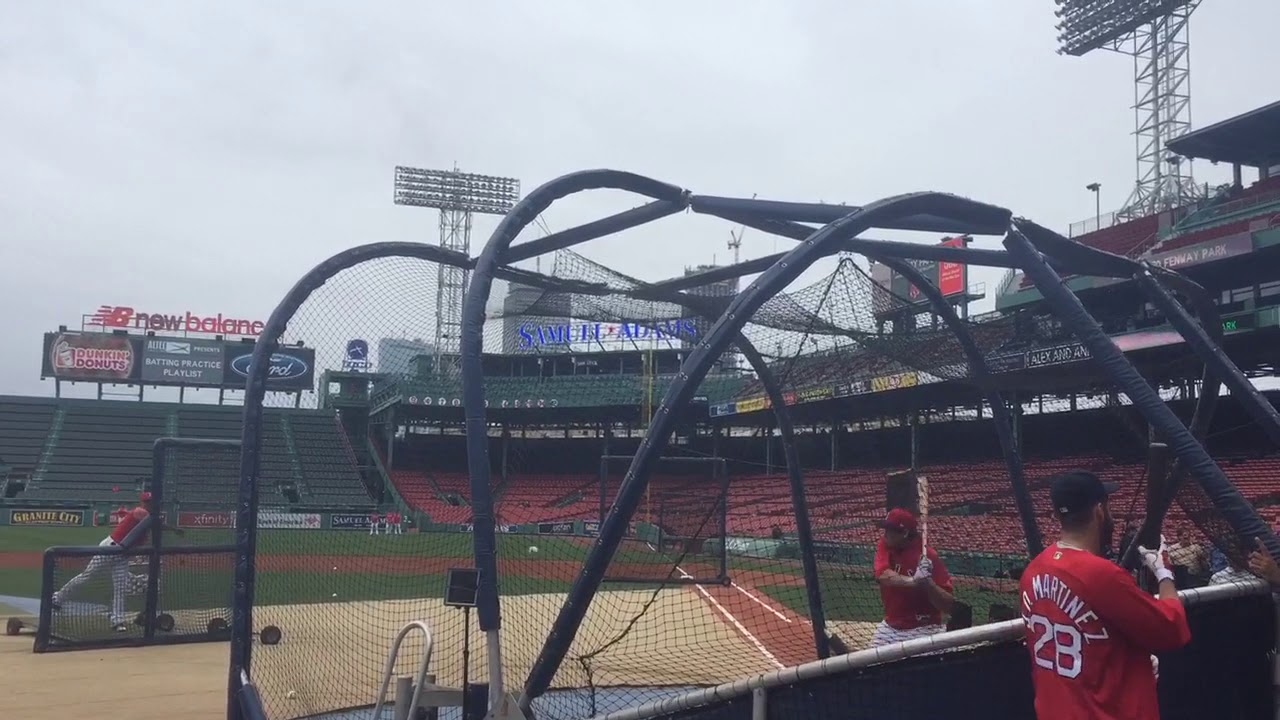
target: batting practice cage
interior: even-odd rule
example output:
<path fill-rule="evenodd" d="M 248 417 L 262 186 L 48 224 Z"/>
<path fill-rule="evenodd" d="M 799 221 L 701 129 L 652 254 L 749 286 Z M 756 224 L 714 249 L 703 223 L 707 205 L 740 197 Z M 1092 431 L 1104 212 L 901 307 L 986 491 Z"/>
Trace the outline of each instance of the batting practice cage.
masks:
<path fill-rule="evenodd" d="M 152 477 L 141 479 L 135 493 L 126 495 L 126 511 L 136 505 L 141 492 L 150 492 L 153 516 L 145 528 L 151 540 L 126 549 L 120 545 L 47 548 L 43 557 L 40 611 L 34 647 L 36 652 L 229 640 L 230 636 L 233 572 L 237 549 L 230 522 L 239 481 L 240 447 L 239 440 L 169 437 L 158 439 L 152 449 Z M 201 522 L 201 518 L 226 518 L 225 529 L 217 529 L 217 523 Z M 105 538 L 121 518 L 113 512 L 112 527 L 102 529 Z"/>
<path fill-rule="evenodd" d="M 451 717 L 544 718 L 1032 718 L 1032 687 L 1016 592 L 1021 571 L 1057 530 L 1048 501 L 1048 478 L 1081 467 L 1121 485 L 1110 506 L 1124 537 L 1116 560 L 1137 573 L 1137 543 L 1183 533 L 1224 556 L 1228 581 L 1179 577 L 1194 636 L 1189 647 L 1159 658 L 1162 718 L 1272 717 L 1276 620 L 1269 587 L 1243 571 L 1256 541 L 1280 558 L 1280 541 L 1206 450 L 1229 401 L 1235 425 L 1280 445 L 1280 417 L 1221 348 L 1222 323 L 1210 294 L 1181 273 L 1081 245 L 999 207 L 937 192 L 908 193 L 858 207 L 706 196 L 631 173 L 596 169 L 559 177 L 514 203 L 477 257 L 426 243 L 377 243 L 342 251 L 301 278 L 271 315 L 248 367 L 234 526 L 235 549 L 228 712 L 232 718 L 406 717 L 415 703 Z M 793 242 L 784 252 L 654 282 L 640 280 L 574 252 L 574 246 L 689 211 Z M 871 568 L 886 510 L 913 509 L 953 578 L 956 602 L 939 633 L 876 644 L 875 628 L 885 616 Z M 1176 335 L 1177 355 L 1133 356 L 1107 333 L 1113 319 L 1088 310 L 1076 296 L 1081 277 L 1116 284 L 1137 305 L 1149 303 Z M 969 317 L 966 267 L 1004 268 L 1004 290 L 1016 283 L 1038 293 L 1049 312 L 1015 309 Z M 577 227 L 550 233 L 539 218 L 553 203 L 590 189 L 630 192 L 647 203 Z M 210 556 L 178 554 L 167 537 L 151 555 L 145 609 L 181 616 L 166 594 L 192 564 L 223 570 Z M 318 409 L 297 411 L 296 396 L 273 391 L 274 356 L 302 343 L 315 349 Z M 1052 436 L 1065 413 L 1081 413 L 1096 432 L 1086 437 Z M 876 230 L 950 235 L 943 243 L 871 239 Z M 298 467 L 269 465 L 273 443 L 295 449 Z M 75 551 L 56 561 L 55 575 L 73 572 L 86 558 Z M 321 512 L 291 510 L 300 493 L 319 500 Z M 1057 456 L 1032 457 L 1024 447 L 1060 445 Z M 999 239 L 1002 250 L 970 247 L 981 236 Z M 515 242 L 532 225 L 546 232 Z"/>

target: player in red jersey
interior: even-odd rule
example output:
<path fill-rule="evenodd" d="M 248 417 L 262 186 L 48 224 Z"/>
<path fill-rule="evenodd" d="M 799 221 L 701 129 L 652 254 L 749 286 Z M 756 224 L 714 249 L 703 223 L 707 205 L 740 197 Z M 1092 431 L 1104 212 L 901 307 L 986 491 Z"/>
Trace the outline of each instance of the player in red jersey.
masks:
<path fill-rule="evenodd" d="M 112 580 L 112 606 L 109 615 L 114 631 L 125 632 L 128 628 L 125 617 L 125 597 L 128 592 L 130 578 L 128 557 L 122 553 L 114 552 L 92 556 L 84 571 L 71 579 L 52 595 L 52 609 L 60 610 L 64 601 L 82 584 L 100 572 L 109 572 Z M 146 544 L 150 532 L 158 522 L 152 514 L 152 496 L 149 491 L 140 494 L 139 505 L 124 514 L 108 536 L 99 543 L 100 547 L 119 548 L 129 550 Z M 181 530 L 165 526 L 165 530 L 171 530 L 180 536 L 185 533 Z"/>
<path fill-rule="evenodd" d="M 1158 599 L 1141 590 L 1128 572 L 1102 557 L 1111 543 L 1114 526 L 1106 498 L 1117 488 L 1084 471 L 1070 471 L 1053 479 L 1050 499 L 1062 527 L 1061 538 L 1035 558 L 1025 570 L 1020 581 L 1021 607 L 1028 648 L 1031 655 L 1037 717 L 1041 720 L 1159 720 L 1153 653 L 1178 649 L 1191 640 L 1186 614 L 1176 591 L 1163 540 L 1158 550 L 1138 547 L 1143 561 L 1159 581 Z"/>
<path fill-rule="evenodd" d="M 951 577 L 934 549 L 924 547 L 915 516 L 910 512 L 901 508 L 890 511 L 882 525 L 885 533 L 878 544 L 873 571 L 879 585 L 886 618 L 874 629 L 873 646 L 879 646 L 945 631 L 942 615 L 950 610 L 953 602 Z"/>

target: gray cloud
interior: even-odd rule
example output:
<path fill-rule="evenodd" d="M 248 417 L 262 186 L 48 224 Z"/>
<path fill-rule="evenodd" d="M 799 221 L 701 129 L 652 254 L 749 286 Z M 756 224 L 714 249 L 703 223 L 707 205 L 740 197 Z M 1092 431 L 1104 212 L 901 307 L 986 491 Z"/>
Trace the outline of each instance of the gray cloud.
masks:
<path fill-rule="evenodd" d="M 1131 61 L 1113 54 L 1068 59 L 1054 54 L 1052 2 L 884 3 L 867 8 L 845 3 L 367 3 L 311 2 L 29 3 L 0 1 L 0 295 L 13 318 L 0 359 L 0 392 L 46 393 L 38 378 L 39 335 L 105 302 L 265 317 L 294 280 L 318 261 L 348 246 L 379 240 L 436 240 L 434 213 L 391 205 L 391 170 L 396 163 L 515 175 L 529 188 L 568 170 L 605 166 L 637 170 L 705 192 L 855 203 L 908 189 L 941 189 L 999 202 L 1059 228 L 1093 213 L 1085 182 L 1102 181 L 1106 206 L 1119 207 L 1133 179 Z M 1206 3 L 1193 21 L 1195 118 L 1207 123 L 1273 100 L 1274 90 L 1241 68 L 1280 67 L 1280 51 L 1269 36 L 1280 20 L 1275 2 Z M 727 225 L 682 215 L 586 250 L 587 255 L 648 279 L 668 276 L 686 265 L 726 259 Z M 607 195 L 573 199 L 545 216 L 554 230 L 635 204 L 633 199 Z M 776 241 L 749 233 L 742 252 L 748 257 L 772 251 Z M 1222 181 L 1225 170 L 1197 166 L 1199 178 Z M 494 224 L 487 217 L 476 222 L 477 246 Z"/>

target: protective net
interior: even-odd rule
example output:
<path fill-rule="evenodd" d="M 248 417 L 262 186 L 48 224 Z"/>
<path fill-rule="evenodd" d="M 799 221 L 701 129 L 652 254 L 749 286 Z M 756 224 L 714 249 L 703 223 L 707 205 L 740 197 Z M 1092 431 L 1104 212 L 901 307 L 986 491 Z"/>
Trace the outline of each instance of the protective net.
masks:
<path fill-rule="evenodd" d="M 921 655 L 889 663 L 873 664 L 770 687 L 765 694 L 766 717 L 847 718 L 852 707 L 872 717 L 902 720 L 937 717 L 980 718 L 1035 718 L 1034 699 L 1025 644 L 1013 638 L 1021 631 L 1015 626 L 1009 628 L 1010 640 L 974 644 L 942 655 Z M 1160 717 L 1196 720 L 1206 717 L 1270 717 L 1275 708 L 1269 682 L 1275 647 L 1275 616 L 1273 604 L 1261 592 L 1240 597 L 1193 604 L 1187 608 L 1193 641 L 1185 649 L 1160 656 Z M 753 697 L 747 693 L 677 712 L 641 715 L 643 720 L 744 720 L 753 717 Z"/>
<path fill-rule="evenodd" d="M 768 362 L 797 425 L 795 442 L 816 543 L 817 594 L 806 588 L 791 487 L 769 397 L 737 347 L 730 347 L 698 389 L 689 407 L 671 409 L 681 418 L 596 597 L 548 692 L 534 703 L 540 718 L 572 718 L 613 711 L 692 686 L 709 685 L 812 660 L 816 654 L 811 602 L 820 602 L 833 650 L 856 650 L 871 645 L 885 610 L 871 570 L 896 471 L 928 482 L 928 539 L 950 573 L 958 605 L 943 621 L 952 628 L 1008 618 L 1017 606 L 1014 589 L 1027 558 L 1026 541 L 986 399 L 973 385 L 961 345 L 915 295 L 887 283 L 853 257 L 840 256 L 815 280 L 768 300 L 742 333 Z M 436 633 L 433 671 L 442 685 L 461 685 L 466 613 L 443 605 L 445 571 L 472 562 L 472 507 L 457 358 L 459 323 L 435 262 L 389 257 L 344 270 L 316 291 L 291 320 L 282 347 L 314 350 L 312 391 L 268 393 L 263 456 L 255 629 L 281 627 L 281 643 L 255 647 L 253 672 L 272 717 L 293 717 L 373 703 L 391 638 L 409 620 L 428 619 Z M 506 270 L 495 283 L 483 340 L 490 471 L 497 516 L 505 676 L 514 688 L 523 683 L 586 556 L 650 419 L 685 357 L 737 289 L 736 281 L 688 282 L 679 296 L 565 250 L 556 252 L 550 281 Z M 1123 486 L 1113 506 L 1119 536 L 1147 513 L 1149 432 L 1123 393 L 1115 392 L 1071 334 L 1045 313 L 1017 309 L 962 319 L 1018 421 L 1018 440 L 1039 530 L 1052 537 L 1047 478 L 1065 469 L 1087 468 Z M 1147 377 L 1186 418 L 1191 398 L 1182 389 L 1200 368 L 1159 351 L 1140 364 Z M 1193 482 L 1184 484 L 1166 527 L 1207 530 L 1206 542 L 1231 534 Z M 487 661 L 472 617 L 468 676 L 479 679 Z M 395 673 L 411 674 L 421 647 L 415 637 L 406 644 Z"/>
<path fill-rule="evenodd" d="M 123 645 L 161 644 L 223 640 L 228 638 L 234 554 L 230 548 L 212 549 L 189 547 L 161 550 L 158 559 L 158 574 L 152 575 L 153 553 L 145 550 L 92 552 L 90 548 L 55 550 L 46 555 L 45 601 L 53 608 L 48 628 L 41 626 L 37 642 L 45 651 Z M 146 595 L 153 584 L 157 599 L 155 614 L 149 617 L 146 612 Z"/>
<path fill-rule="evenodd" d="M 291 718 L 375 703 L 383 668 L 396 633 L 409 621 L 426 620 L 433 629 L 435 646 L 432 669 L 441 683 L 459 686 L 462 674 L 463 612 L 443 605 L 447 568 L 472 566 L 471 536 L 463 531 L 467 516 L 441 517 L 425 513 L 425 500 L 433 491 L 421 472 L 400 472 L 393 443 L 414 421 L 397 421 L 386 409 L 396 404 L 395 384 L 402 378 L 433 370 L 439 358 L 434 349 L 440 267 L 435 263 L 400 257 L 370 261 L 341 272 L 315 291 L 290 320 L 281 348 L 307 347 L 315 353 L 313 383 L 301 395 L 268 391 L 261 454 L 252 673 L 270 717 Z M 403 644 L 397 674 L 413 674 L 423 649 L 422 636 L 413 635 Z M 471 653 L 473 678 L 485 666 L 482 646 Z M 263 633 L 279 628 L 279 643 L 267 643 Z"/>

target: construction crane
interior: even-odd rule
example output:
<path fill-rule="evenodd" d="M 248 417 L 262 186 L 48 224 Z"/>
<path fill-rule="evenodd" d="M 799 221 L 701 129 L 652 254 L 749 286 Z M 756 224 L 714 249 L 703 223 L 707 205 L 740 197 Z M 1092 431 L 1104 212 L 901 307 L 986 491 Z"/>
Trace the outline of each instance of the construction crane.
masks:
<path fill-rule="evenodd" d="M 733 252 L 733 262 L 736 266 L 740 261 L 740 251 L 742 238 L 746 228 L 746 224 L 742 224 L 736 231 L 730 230 L 730 238 L 727 244 L 729 249 Z M 753 192 L 752 199 L 756 199 L 757 195 Z"/>

